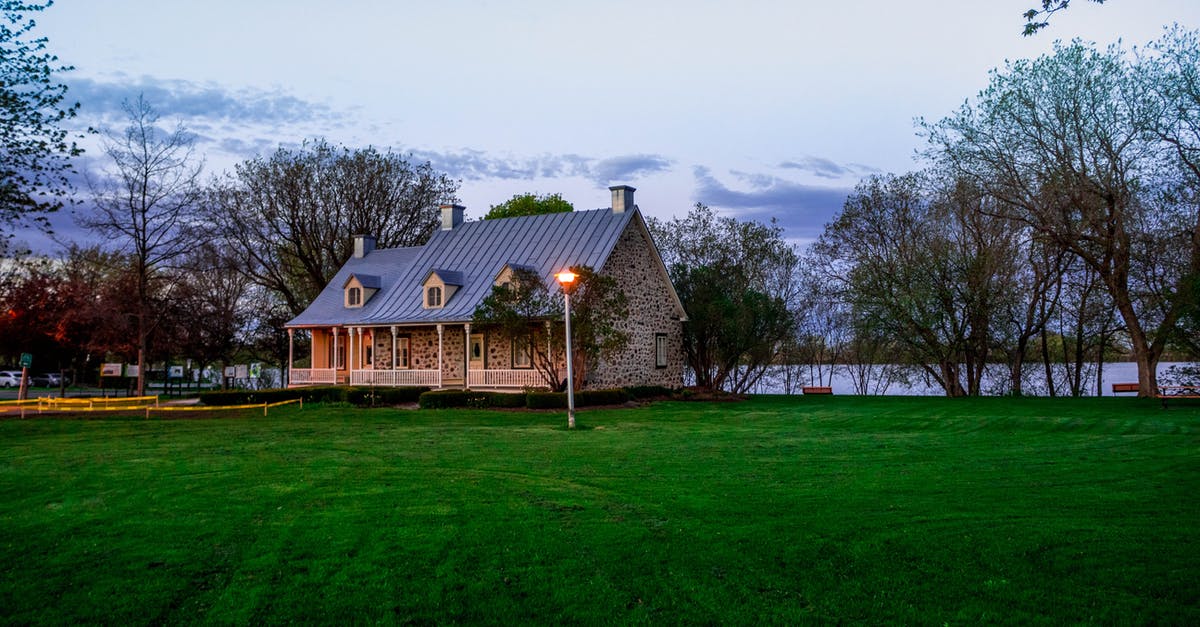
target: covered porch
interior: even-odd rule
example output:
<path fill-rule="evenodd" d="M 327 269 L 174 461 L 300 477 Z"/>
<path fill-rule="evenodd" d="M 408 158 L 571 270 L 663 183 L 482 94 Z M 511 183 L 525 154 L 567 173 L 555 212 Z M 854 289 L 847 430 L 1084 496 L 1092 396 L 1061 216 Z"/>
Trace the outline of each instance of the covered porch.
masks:
<path fill-rule="evenodd" d="M 289 387 L 316 385 L 361 385 L 365 386 L 494 389 L 548 388 L 545 378 L 533 365 L 532 345 L 525 346 L 496 334 L 474 331 L 470 323 L 457 324 L 311 327 L 289 328 Z M 311 337 L 308 367 L 296 367 L 294 346 L 296 331 L 309 333 Z"/>

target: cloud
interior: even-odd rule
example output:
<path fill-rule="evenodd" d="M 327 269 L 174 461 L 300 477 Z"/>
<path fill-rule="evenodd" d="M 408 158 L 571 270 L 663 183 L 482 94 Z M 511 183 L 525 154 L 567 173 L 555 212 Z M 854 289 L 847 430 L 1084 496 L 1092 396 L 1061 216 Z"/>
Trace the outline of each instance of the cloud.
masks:
<path fill-rule="evenodd" d="M 601 160 L 593 164 L 590 169 L 592 180 L 601 185 L 608 185 L 629 180 L 634 180 L 642 176 L 667 171 L 671 168 L 672 162 L 664 157 L 656 155 L 639 154 L 614 157 Z"/>
<path fill-rule="evenodd" d="M 639 177 L 669 170 L 673 161 L 658 155 L 625 155 L 599 159 L 573 154 L 553 155 L 547 154 L 534 157 L 497 156 L 475 149 L 464 149 L 458 151 L 444 152 L 425 150 L 417 150 L 410 152 L 414 157 L 430 162 L 434 167 L 454 177 L 472 181 L 488 179 L 515 180 L 541 178 L 578 177 L 590 180 L 600 187 L 635 180 Z"/>
<path fill-rule="evenodd" d="M 765 174 L 753 174 L 734 171 L 730 174 L 749 187 L 746 191 L 730 188 L 715 177 L 706 166 L 694 166 L 693 171 L 696 187 L 693 200 L 752 219 L 775 219 L 795 238 L 810 238 L 820 234 L 824 227 L 841 209 L 851 189 L 840 187 L 823 187 L 804 184 Z"/>
<path fill-rule="evenodd" d="M 232 89 L 216 84 L 143 76 L 133 80 L 117 74 L 112 81 L 75 77 L 67 80 L 68 98 L 81 103 L 81 115 L 102 121 L 125 120 L 123 104 L 142 95 L 163 118 L 181 117 L 188 119 L 189 126 L 201 126 L 208 122 L 272 125 L 306 122 L 341 122 L 346 115 L 326 105 L 310 102 L 291 95 L 282 90 Z"/>
<path fill-rule="evenodd" d="M 839 164 L 828 158 L 807 156 L 797 160 L 781 162 L 778 167 L 786 169 L 794 169 L 804 171 L 819 177 L 829 179 L 838 179 L 848 177 L 859 177 L 866 174 L 878 173 L 879 169 L 869 166 L 855 163 L 845 164 Z"/>

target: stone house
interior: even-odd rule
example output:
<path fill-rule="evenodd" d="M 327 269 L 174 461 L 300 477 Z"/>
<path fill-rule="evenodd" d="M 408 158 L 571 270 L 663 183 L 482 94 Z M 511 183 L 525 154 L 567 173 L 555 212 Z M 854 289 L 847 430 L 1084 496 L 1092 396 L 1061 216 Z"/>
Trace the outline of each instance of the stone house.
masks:
<path fill-rule="evenodd" d="M 634 187 L 612 186 L 612 208 L 464 223 L 461 205 L 442 206 L 441 226 L 423 246 L 376 250 L 373 236 L 355 236 L 353 255 L 305 311 L 286 324 L 289 336 L 289 385 L 334 384 L 492 389 L 545 387 L 545 380 L 533 366 L 530 347 L 508 341 L 502 334 L 472 326 L 472 315 L 483 299 L 515 268 L 532 269 L 554 290 L 554 275 L 572 266 L 588 266 L 615 279 L 626 296 L 630 315 L 619 324 L 630 338 L 625 350 L 590 368 L 583 387 L 594 389 L 640 385 L 682 386 L 683 378 L 682 324 L 687 317 L 633 197 Z M 311 334 L 309 367 L 295 367 L 294 341 L 296 332 Z M 557 367 L 565 380 L 565 362 Z"/>

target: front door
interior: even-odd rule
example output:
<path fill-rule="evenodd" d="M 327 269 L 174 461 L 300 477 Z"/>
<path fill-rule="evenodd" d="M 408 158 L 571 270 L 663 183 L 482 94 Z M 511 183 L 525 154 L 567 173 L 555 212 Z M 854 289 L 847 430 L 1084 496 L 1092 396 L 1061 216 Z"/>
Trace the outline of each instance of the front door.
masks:
<path fill-rule="evenodd" d="M 473 334 L 470 336 L 469 353 L 469 368 L 472 370 L 480 370 L 484 369 L 484 334 Z"/>

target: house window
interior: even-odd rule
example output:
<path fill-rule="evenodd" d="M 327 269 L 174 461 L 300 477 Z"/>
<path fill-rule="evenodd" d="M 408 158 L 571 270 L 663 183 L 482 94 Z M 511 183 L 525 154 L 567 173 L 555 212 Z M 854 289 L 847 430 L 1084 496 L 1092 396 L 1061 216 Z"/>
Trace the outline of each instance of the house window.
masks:
<path fill-rule="evenodd" d="M 336 369 L 345 369 L 346 346 L 343 344 L 339 344 L 336 348 L 335 361 Z"/>
<path fill-rule="evenodd" d="M 471 334 L 469 342 L 469 353 L 470 367 L 473 369 L 484 369 L 484 336 L 481 334 Z"/>
<path fill-rule="evenodd" d="M 354 307 L 361 306 L 362 302 L 362 290 L 358 287 L 352 287 L 347 290 L 347 306 Z"/>
<path fill-rule="evenodd" d="M 658 368 L 663 368 L 667 367 L 667 334 L 663 333 L 657 333 L 655 336 L 655 366 Z"/>
<path fill-rule="evenodd" d="M 532 368 L 531 338 L 527 336 L 513 339 L 512 347 L 512 368 Z"/>
<path fill-rule="evenodd" d="M 442 288 L 440 287 L 435 286 L 427 288 L 427 296 L 426 303 L 428 308 L 440 308 L 442 305 Z"/>
<path fill-rule="evenodd" d="M 397 340 L 397 344 L 396 367 L 399 369 L 409 369 L 409 356 L 410 352 L 409 343 L 410 341 L 408 337 L 399 337 Z"/>

